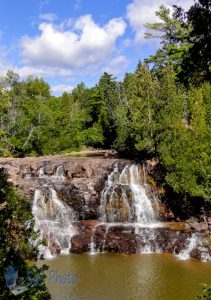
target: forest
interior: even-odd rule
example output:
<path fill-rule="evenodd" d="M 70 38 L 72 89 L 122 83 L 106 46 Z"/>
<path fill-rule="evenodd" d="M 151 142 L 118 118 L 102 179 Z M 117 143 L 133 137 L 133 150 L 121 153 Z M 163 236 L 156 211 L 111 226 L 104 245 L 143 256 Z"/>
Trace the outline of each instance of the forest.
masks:
<path fill-rule="evenodd" d="M 161 22 L 145 24 L 146 30 L 145 39 L 158 38 L 160 42 L 160 49 L 153 55 L 138 63 L 136 69 L 133 73 L 126 73 L 122 81 L 118 81 L 112 74 L 104 73 L 94 87 L 86 87 L 85 83 L 80 83 L 69 93 L 64 92 L 60 97 L 53 96 L 48 83 L 41 78 L 29 76 L 25 79 L 20 79 L 19 75 L 9 69 L 6 75 L 0 78 L 0 157 L 19 157 L 64 154 L 87 147 L 106 149 L 116 149 L 122 157 L 136 158 L 143 160 L 150 158 L 157 158 L 165 174 L 164 186 L 171 188 L 173 192 L 197 199 L 210 200 L 211 148 L 211 39 L 211 0 L 199 0 L 187 11 L 174 5 L 173 14 L 163 5 L 156 13 Z M 15 238 L 11 234 L 16 219 L 23 222 L 32 218 L 29 212 L 21 216 L 21 210 L 29 211 L 29 204 L 17 196 L 1 170 L 0 175 L 0 189 L 1 197 L 0 201 L 1 221 L 5 226 L 0 228 L 1 232 L 0 262 L 7 267 L 10 256 L 14 255 L 18 265 L 22 265 L 22 272 L 26 273 L 28 269 L 23 259 L 36 256 L 35 249 L 27 249 L 22 226 L 18 230 Z M 49 295 L 43 285 L 39 299 L 48 299 Z M 17 235 L 20 241 L 20 249 L 14 252 Z M 27 238 L 34 235 L 30 226 Z M 4 245 L 9 245 L 6 254 Z M 33 286 L 28 295 L 34 293 Z M 40 269 L 33 269 L 34 274 Z M 3 204 L 8 203 L 6 209 Z M 14 221 L 8 223 L 8 219 Z M 0 281 L 4 281 L 2 275 Z"/>
<path fill-rule="evenodd" d="M 161 47 L 158 51 L 143 62 L 138 62 L 137 67 L 134 73 L 126 73 L 124 79 L 120 83 L 112 74 L 104 73 L 94 87 L 89 88 L 83 83 L 78 84 L 71 93 L 64 92 L 60 98 L 51 95 L 50 86 L 42 78 L 30 77 L 20 81 L 19 75 L 9 70 L 6 76 L 1 78 L 0 83 L 0 155 L 4 157 L 11 156 L 16 157 L 37 156 L 62 153 L 66 153 L 86 147 L 90 147 L 106 149 L 115 148 L 122 156 L 137 157 L 143 159 L 154 157 L 158 158 L 165 172 L 165 183 L 177 193 L 187 194 L 192 197 L 200 197 L 207 200 L 209 196 L 210 162 L 211 87 L 210 83 L 211 77 L 211 26 L 210 1 L 204 1 L 200 0 L 186 12 L 181 8 L 175 6 L 172 16 L 169 9 L 163 6 L 156 13 L 161 22 L 145 24 L 146 30 L 145 38 L 159 38 Z"/>

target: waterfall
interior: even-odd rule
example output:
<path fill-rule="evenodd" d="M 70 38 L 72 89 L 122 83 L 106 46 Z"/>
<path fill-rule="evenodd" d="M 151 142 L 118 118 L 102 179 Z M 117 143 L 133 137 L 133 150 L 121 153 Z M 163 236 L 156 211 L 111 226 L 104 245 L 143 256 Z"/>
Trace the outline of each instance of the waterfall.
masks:
<path fill-rule="evenodd" d="M 146 189 L 143 182 L 141 182 L 140 174 L 138 165 L 133 164 L 125 167 L 121 173 L 120 173 L 116 164 L 113 171 L 109 176 L 104 188 L 101 194 L 101 203 L 100 207 L 101 221 L 106 222 L 133 222 L 135 221 L 142 224 L 150 224 L 156 220 L 151 201 L 147 195 Z"/>
<path fill-rule="evenodd" d="M 207 261 L 211 260 L 208 244 L 203 233 L 197 233 L 180 235 L 179 231 L 172 232 L 168 223 L 163 222 L 159 222 L 153 208 L 159 205 L 156 196 L 149 191 L 147 183 L 147 174 L 145 166 L 141 166 L 133 163 L 121 169 L 119 164 L 115 164 L 113 170 L 109 175 L 100 196 L 99 219 L 100 223 L 92 226 L 87 239 L 87 245 L 89 249 L 89 253 L 93 255 L 106 249 L 119 249 L 123 252 L 132 251 L 129 253 L 134 253 L 134 247 L 137 247 L 136 252 L 143 253 L 172 252 L 176 254 L 180 251 L 177 257 L 183 260 L 193 257 L 198 257 L 203 261 Z M 55 189 L 53 187 L 57 181 L 60 186 L 66 179 L 65 170 L 62 164 L 53 169 L 49 168 L 41 167 L 38 172 L 38 181 L 42 186 L 35 189 L 32 210 L 35 220 L 35 230 L 39 230 L 40 236 L 40 240 L 46 240 L 46 245 L 39 246 L 40 256 L 47 258 L 51 258 L 54 254 L 63 253 L 70 253 L 71 239 L 77 233 L 72 224 L 76 217 L 74 211 L 67 205 L 60 200 Z M 129 243 L 131 248 L 124 247 L 124 243 Z M 92 191 L 92 187 L 89 182 L 88 188 Z M 166 226 L 167 229 L 161 229 Z"/>
<path fill-rule="evenodd" d="M 193 251 L 195 247 L 196 249 L 197 241 L 197 237 L 194 233 L 190 238 L 187 239 L 187 247 L 179 253 L 178 258 L 182 260 L 186 260 L 186 259 L 190 258 L 190 255 L 192 251 Z"/>
<path fill-rule="evenodd" d="M 190 258 L 193 251 L 198 249 L 200 252 L 201 261 L 205 262 L 207 261 L 211 261 L 211 256 L 209 255 L 208 248 L 206 248 L 203 244 L 202 237 L 197 236 L 196 232 L 195 234 L 194 232 L 187 240 L 187 244 L 185 249 L 180 252 L 177 256 L 179 259 L 184 260 L 188 259 Z"/>
<path fill-rule="evenodd" d="M 46 176 L 44 171 L 44 167 L 41 167 L 38 171 L 38 178 L 40 179 L 47 178 L 47 176 Z"/>
<path fill-rule="evenodd" d="M 106 242 L 107 235 L 109 230 L 109 226 L 106 226 L 105 230 L 104 239 L 102 245 L 102 252 L 104 252 L 104 250 Z"/>
<path fill-rule="evenodd" d="M 150 198 L 147 194 L 146 172 L 143 167 L 143 179 L 141 179 L 140 172 L 140 165 L 132 164 L 127 166 L 120 172 L 116 164 L 113 171 L 109 176 L 101 195 L 100 216 L 100 220 L 104 222 L 106 227 L 105 240 L 109 227 L 124 226 L 125 223 L 135 228 L 135 233 L 140 237 L 141 241 L 140 252 L 143 253 L 162 252 L 156 244 L 156 234 L 153 228 L 156 224 L 156 217 L 153 209 L 152 202 L 156 204 L 155 197 Z M 103 243 L 103 249 L 104 249 L 106 240 Z"/>
<path fill-rule="evenodd" d="M 95 225 L 92 229 L 92 233 L 89 246 L 90 250 L 89 254 L 91 255 L 95 255 L 97 252 L 94 240 L 94 236 L 95 234 L 96 228 L 98 225 L 99 224 Z"/>
<path fill-rule="evenodd" d="M 46 239 L 47 243 L 45 247 L 41 246 L 40 251 L 43 256 L 49 258 L 50 253 L 49 249 L 53 253 L 53 246 L 58 251 L 62 253 L 69 253 L 71 237 L 76 233 L 71 223 L 74 219 L 74 213 L 72 209 L 61 201 L 58 198 L 56 191 L 51 187 L 46 185 L 41 188 L 38 188 L 35 190 L 33 203 L 32 208 L 32 212 L 34 216 L 35 220 L 35 230 L 40 230 L 40 239 Z"/>
<path fill-rule="evenodd" d="M 47 179 L 53 181 L 63 181 L 67 178 L 65 178 L 65 173 L 63 165 L 59 165 L 54 171 L 54 174 L 51 176 L 45 174 L 45 169 L 46 168 L 42 167 L 38 170 L 38 178 L 41 179 Z"/>
<path fill-rule="evenodd" d="M 135 210 L 136 218 L 138 223 L 148 224 L 152 223 L 155 219 L 154 212 L 152 206 L 152 204 L 146 193 L 146 189 L 144 188 L 143 184 L 141 185 L 140 175 L 139 172 L 138 167 L 137 165 L 133 165 L 129 167 L 130 181 L 130 186 L 132 191 L 133 199 Z"/>
<path fill-rule="evenodd" d="M 156 235 L 156 231 L 152 228 L 139 228 L 137 233 L 140 238 L 141 242 L 140 253 L 146 254 L 155 253 L 161 253 L 162 251 L 162 250 L 157 244 L 156 240 L 157 236 Z"/>
<path fill-rule="evenodd" d="M 52 177 L 53 180 L 64 181 L 65 179 L 65 174 L 63 165 L 61 165 L 57 167 L 55 173 Z"/>

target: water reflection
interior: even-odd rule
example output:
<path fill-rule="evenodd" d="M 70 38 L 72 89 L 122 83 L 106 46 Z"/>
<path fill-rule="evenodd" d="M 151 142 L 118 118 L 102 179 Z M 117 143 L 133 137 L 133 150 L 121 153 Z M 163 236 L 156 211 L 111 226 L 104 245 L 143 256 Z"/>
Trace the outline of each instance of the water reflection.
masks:
<path fill-rule="evenodd" d="M 54 260 L 46 262 L 50 266 L 48 273 L 52 270 L 57 270 L 59 274 L 73 273 L 78 275 L 77 285 L 61 285 L 50 283 L 48 278 L 47 283 L 53 300 L 61 300 L 65 299 L 78 300 L 159 300 L 193 300 L 196 295 L 201 289 L 201 282 L 211 284 L 211 263 L 202 263 L 196 260 L 181 261 L 169 254 L 127 255 L 122 255 L 106 253 L 104 254 L 97 254 L 93 256 L 86 254 L 79 255 L 59 256 Z"/>

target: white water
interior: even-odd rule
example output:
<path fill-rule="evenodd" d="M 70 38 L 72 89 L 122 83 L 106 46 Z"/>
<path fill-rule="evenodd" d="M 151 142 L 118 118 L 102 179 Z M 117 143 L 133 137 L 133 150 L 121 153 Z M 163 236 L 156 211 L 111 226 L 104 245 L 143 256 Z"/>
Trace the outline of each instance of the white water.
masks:
<path fill-rule="evenodd" d="M 195 234 L 194 234 L 189 238 L 187 240 L 188 243 L 187 246 L 184 250 L 179 253 L 178 258 L 182 260 L 185 260 L 190 258 L 190 255 L 192 251 L 196 248 L 197 244 L 197 238 Z"/>
<path fill-rule="evenodd" d="M 61 165 L 57 167 L 55 173 L 52 177 L 52 179 L 56 181 L 56 180 L 60 181 L 64 181 L 65 179 L 64 167 Z"/>
<path fill-rule="evenodd" d="M 145 253 L 162 252 L 162 245 L 159 247 L 156 242 L 157 234 L 153 228 L 163 227 L 165 223 L 156 222 L 157 219 L 153 209 L 158 204 L 155 196 L 149 197 L 147 192 L 146 171 L 143 165 L 143 176 L 140 175 L 140 166 L 134 164 L 126 166 L 121 173 L 116 164 L 113 171 L 109 176 L 101 194 L 100 219 L 105 227 L 105 233 L 102 243 L 101 252 L 106 246 L 106 237 L 109 231 L 109 228 L 117 226 L 134 228 L 137 235 L 140 240 L 140 253 Z M 58 199 L 56 191 L 50 186 L 46 185 L 35 191 L 32 211 L 35 218 L 35 229 L 40 230 L 40 239 L 46 238 L 47 242 L 47 246 L 39 246 L 40 253 L 45 258 L 49 258 L 53 257 L 51 251 L 53 242 L 61 248 L 61 253 L 69 253 L 71 237 L 76 233 L 71 223 L 74 219 L 74 213 L 71 208 Z M 195 234 L 187 239 L 187 244 L 185 249 L 179 253 L 178 258 L 184 260 L 189 259 L 194 249 L 199 249 L 202 261 L 206 261 L 211 260 L 207 249 L 203 244 L 202 237 Z M 52 181 L 64 181 L 65 177 L 64 166 L 59 165 L 52 176 L 46 175 L 43 166 L 39 171 L 39 178 L 48 180 L 52 185 Z M 89 246 L 91 256 L 100 251 L 96 247 L 94 236 L 98 225 L 92 228 L 92 234 Z"/>
<path fill-rule="evenodd" d="M 43 179 L 44 178 L 46 178 L 49 177 L 45 175 L 44 171 L 44 167 L 41 167 L 38 171 L 38 178 Z"/>
<path fill-rule="evenodd" d="M 140 174 L 138 165 L 133 164 L 125 167 L 120 174 L 117 165 L 115 167 L 113 172 L 109 176 L 101 195 L 101 207 L 100 205 L 101 220 L 105 222 L 128 222 L 135 221 L 139 223 L 148 225 L 154 222 L 156 218 L 153 210 L 152 203 L 147 194 L 144 182 L 141 182 Z"/>
<path fill-rule="evenodd" d="M 74 213 L 72 209 L 68 206 L 58 199 L 56 191 L 51 187 L 45 186 L 41 189 L 36 189 L 34 194 L 34 198 L 32 208 L 32 212 L 34 216 L 35 220 L 35 230 L 40 230 L 40 239 L 46 239 L 48 245 L 40 247 L 40 254 L 43 254 L 44 258 L 51 258 L 52 256 L 49 249 L 52 247 L 53 242 L 61 248 L 61 253 L 69 253 L 70 247 L 70 243 L 71 237 L 76 233 L 71 223 L 74 219 Z"/>
<path fill-rule="evenodd" d="M 162 252 L 156 244 L 156 235 L 152 228 L 155 227 L 160 227 L 160 223 L 156 223 L 156 218 L 151 201 L 155 202 L 154 198 L 150 199 L 147 194 L 146 172 L 143 169 L 143 180 L 141 180 L 140 171 L 140 166 L 133 164 L 131 165 L 127 165 L 120 173 L 116 164 L 113 171 L 109 176 L 101 195 L 100 215 L 101 214 L 100 220 L 104 222 L 106 227 L 105 238 L 106 241 L 106 236 L 110 227 L 120 226 L 122 227 L 127 226 L 131 226 L 131 228 L 135 228 L 135 233 L 139 235 L 144 245 L 140 250 L 141 253 Z M 102 247 L 105 248 L 105 240 Z"/>
<path fill-rule="evenodd" d="M 182 251 L 181 251 L 177 257 L 182 260 L 186 260 L 190 258 L 191 257 L 191 253 L 197 248 L 200 251 L 201 261 L 205 262 L 207 261 L 211 261 L 211 258 L 208 252 L 207 248 L 205 248 L 201 239 L 201 237 L 198 237 L 197 234 L 193 233 L 190 238 L 187 239 L 187 244 L 186 248 Z"/>
<path fill-rule="evenodd" d="M 94 237 L 96 229 L 96 228 L 98 225 L 99 224 L 95 225 L 92 229 L 92 234 L 89 246 L 90 250 L 89 253 L 90 255 L 94 255 L 98 252 L 100 251 L 97 251 L 96 246 L 94 241 Z"/>
<path fill-rule="evenodd" d="M 55 170 L 53 175 L 51 176 L 45 174 L 45 171 L 44 167 L 41 167 L 38 171 L 38 178 L 41 179 L 48 179 L 52 181 L 63 181 L 67 178 L 65 178 L 65 174 L 63 165 L 59 165 Z"/>
<path fill-rule="evenodd" d="M 149 224 L 155 221 L 155 217 L 151 202 L 146 193 L 146 190 L 142 184 L 141 186 L 141 181 L 139 171 L 137 165 L 133 165 L 129 167 L 130 179 L 130 185 L 132 192 L 135 210 L 135 212 L 138 223 Z"/>

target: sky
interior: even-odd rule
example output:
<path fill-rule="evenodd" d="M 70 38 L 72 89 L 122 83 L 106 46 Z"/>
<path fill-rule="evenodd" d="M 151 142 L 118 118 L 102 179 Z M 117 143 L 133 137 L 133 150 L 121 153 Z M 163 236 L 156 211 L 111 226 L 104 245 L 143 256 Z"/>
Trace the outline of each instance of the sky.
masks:
<path fill-rule="evenodd" d="M 65 91 L 70 92 L 78 83 L 83 82 L 89 87 L 94 86 L 104 72 L 114 75 L 119 80 L 123 79 L 125 72 L 133 72 L 139 60 L 149 57 L 159 48 L 159 41 L 155 39 L 148 40 L 144 39 L 144 24 L 158 21 L 155 12 L 162 3 L 171 9 L 173 4 L 180 6 L 187 10 L 195 2 L 191 0 L 105 0 L 0 0 L 0 76 L 4 76 L 8 70 L 12 70 L 20 75 L 23 79 L 30 75 L 44 78 L 50 84 L 52 94 L 59 95 Z"/>

